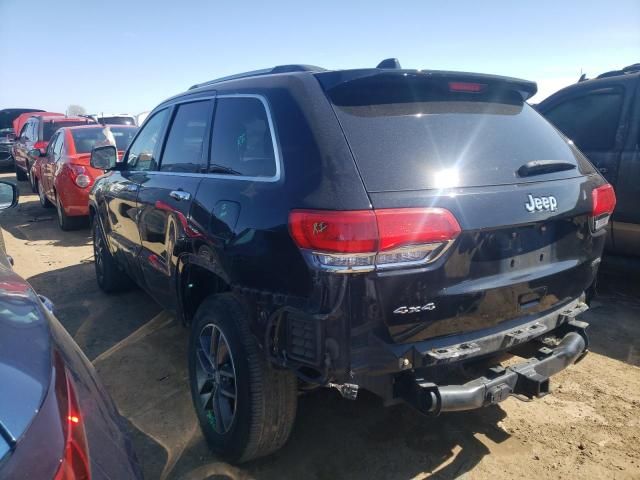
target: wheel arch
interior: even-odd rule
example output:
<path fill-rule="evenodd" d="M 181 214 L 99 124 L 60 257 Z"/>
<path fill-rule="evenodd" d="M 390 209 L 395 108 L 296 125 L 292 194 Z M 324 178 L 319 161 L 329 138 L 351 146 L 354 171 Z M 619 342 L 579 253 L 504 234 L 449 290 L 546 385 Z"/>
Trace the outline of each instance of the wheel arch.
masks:
<path fill-rule="evenodd" d="M 187 254 L 180 257 L 178 261 L 178 266 L 176 270 L 176 284 L 178 295 L 178 316 L 185 325 L 189 325 L 201 303 L 210 295 L 220 293 L 227 292 L 231 290 L 230 282 L 225 274 L 217 269 L 212 264 L 205 261 L 200 257 L 192 254 Z"/>

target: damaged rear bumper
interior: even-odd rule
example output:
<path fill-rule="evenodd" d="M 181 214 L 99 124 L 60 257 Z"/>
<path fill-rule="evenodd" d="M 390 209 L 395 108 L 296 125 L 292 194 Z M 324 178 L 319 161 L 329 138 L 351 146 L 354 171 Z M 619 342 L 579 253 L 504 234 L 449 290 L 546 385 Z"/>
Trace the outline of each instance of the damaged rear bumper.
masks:
<path fill-rule="evenodd" d="M 573 319 L 566 323 L 563 328 L 564 334 L 553 347 L 543 346 L 536 351 L 534 356 L 523 362 L 512 366 L 492 368 L 484 375 L 460 385 L 437 385 L 411 375 L 399 376 L 395 384 L 395 395 L 424 413 L 430 415 L 437 415 L 442 412 L 470 410 L 499 403 L 511 395 L 523 395 L 529 398 L 545 396 L 549 391 L 549 378 L 582 358 L 587 353 L 588 339 L 586 333 L 587 323 Z"/>

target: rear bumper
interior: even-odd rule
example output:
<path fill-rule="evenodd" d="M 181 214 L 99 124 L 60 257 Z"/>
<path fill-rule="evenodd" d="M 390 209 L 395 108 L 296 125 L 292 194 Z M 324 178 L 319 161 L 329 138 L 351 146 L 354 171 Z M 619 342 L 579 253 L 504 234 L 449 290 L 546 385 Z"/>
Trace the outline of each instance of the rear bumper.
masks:
<path fill-rule="evenodd" d="M 366 348 L 351 348 L 351 376 L 349 381 L 380 396 L 387 405 L 405 401 L 427 414 L 437 414 L 443 411 L 467 410 L 502 401 L 511 394 L 538 396 L 547 393 L 549 377 L 575 362 L 587 349 L 586 324 L 575 317 L 589 308 L 580 298 L 568 302 L 549 312 L 507 321 L 488 329 L 408 344 L 369 343 Z M 527 358 L 524 363 L 503 369 L 489 367 L 496 364 L 506 354 Z"/>
<path fill-rule="evenodd" d="M 542 346 L 533 357 L 521 363 L 504 368 L 500 367 L 490 369 L 487 373 L 464 384 L 440 386 L 408 375 L 398 379 L 395 388 L 395 394 L 423 413 L 430 415 L 437 415 L 442 412 L 471 410 L 501 402 L 511 395 L 523 395 L 529 398 L 545 396 L 549 391 L 549 380 L 551 376 L 561 371 L 579 360 L 586 354 L 588 343 L 586 328 L 588 324 L 573 319 L 565 327 L 566 333 L 553 348 Z"/>
<path fill-rule="evenodd" d="M 60 197 L 66 216 L 89 216 L 89 191 L 90 187 L 83 189 L 77 186 L 68 178 L 64 178 L 63 182 L 58 181 L 57 185 L 57 189 L 60 193 Z"/>

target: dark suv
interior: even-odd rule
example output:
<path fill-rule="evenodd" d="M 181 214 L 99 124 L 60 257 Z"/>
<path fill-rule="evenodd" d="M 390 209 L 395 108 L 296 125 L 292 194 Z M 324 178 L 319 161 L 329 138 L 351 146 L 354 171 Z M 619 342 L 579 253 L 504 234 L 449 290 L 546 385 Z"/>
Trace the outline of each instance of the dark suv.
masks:
<path fill-rule="evenodd" d="M 614 253 L 636 256 L 640 255 L 640 70 L 640 63 L 620 70 L 603 73 L 594 79 L 579 82 L 563 89 L 550 96 L 536 107 L 546 118 L 572 140 L 615 188 L 619 201 L 613 217 L 606 249 Z"/>
<path fill-rule="evenodd" d="M 96 147 L 92 153 L 92 166 L 113 171 L 97 180 L 90 197 L 97 281 L 108 292 L 136 283 L 191 328 L 189 359 L 191 391 L 202 429 L 214 452 L 239 462 L 272 452 L 284 444 L 295 420 L 297 391 L 330 386 L 352 400 L 361 387 L 381 396 L 386 405 L 403 401 L 428 414 L 477 408 L 502 401 L 512 393 L 533 397 L 548 393 L 550 376 L 581 358 L 587 349 L 586 325 L 575 317 L 586 309 L 584 294 L 596 275 L 616 195 L 590 162 L 524 101 L 537 90 L 533 82 L 480 74 L 400 69 L 396 61 L 385 61 L 376 68 L 336 71 L 301 65 L 282 66 L 206 82 L 160 104 L 148 117 L 120 163 L 112 146 Z M 506 353 L 524 356 L 525 362 L 501 366 Z"/>
<path fill-rule="evenodd" d="M 2 167 L 13 166 L 14 162 L 13 155 L 13 145 L 15 141 L 17 132 L 14 131 L 13 126 L 13 121 L 20 115 L 24 113 L 35 112 L 42 112 L 42 110 L 26 108 L 10 108 L 0 110 L 0 168 Z"/>

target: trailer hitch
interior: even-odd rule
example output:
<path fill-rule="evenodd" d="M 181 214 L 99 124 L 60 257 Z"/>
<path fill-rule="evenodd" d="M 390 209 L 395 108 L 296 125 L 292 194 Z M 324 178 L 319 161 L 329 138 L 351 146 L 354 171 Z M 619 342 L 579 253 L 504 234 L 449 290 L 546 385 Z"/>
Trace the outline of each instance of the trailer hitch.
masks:
<path fill-rule="evenodd" d="M 584 357 L 588 343 L 586 333 L 587 323 L 575 319 L 566 324 L 566 333 L 554 347 L 543 346 L 536 352 L 535 356 L 519 364 L 504 368 L 499 366 L 489 370 L 487 374 L 462 385 L 448 385 L 440 386 L 405 373 L 397 377 L 395 385 L 395 394 L 423 413 L 430 415 L 437 415 L 442 412 L 470 410 L 501 402 L 511 395 L 521 395 L 531 398 L 544 396 L 549 393 L 549 378 Z"/>

